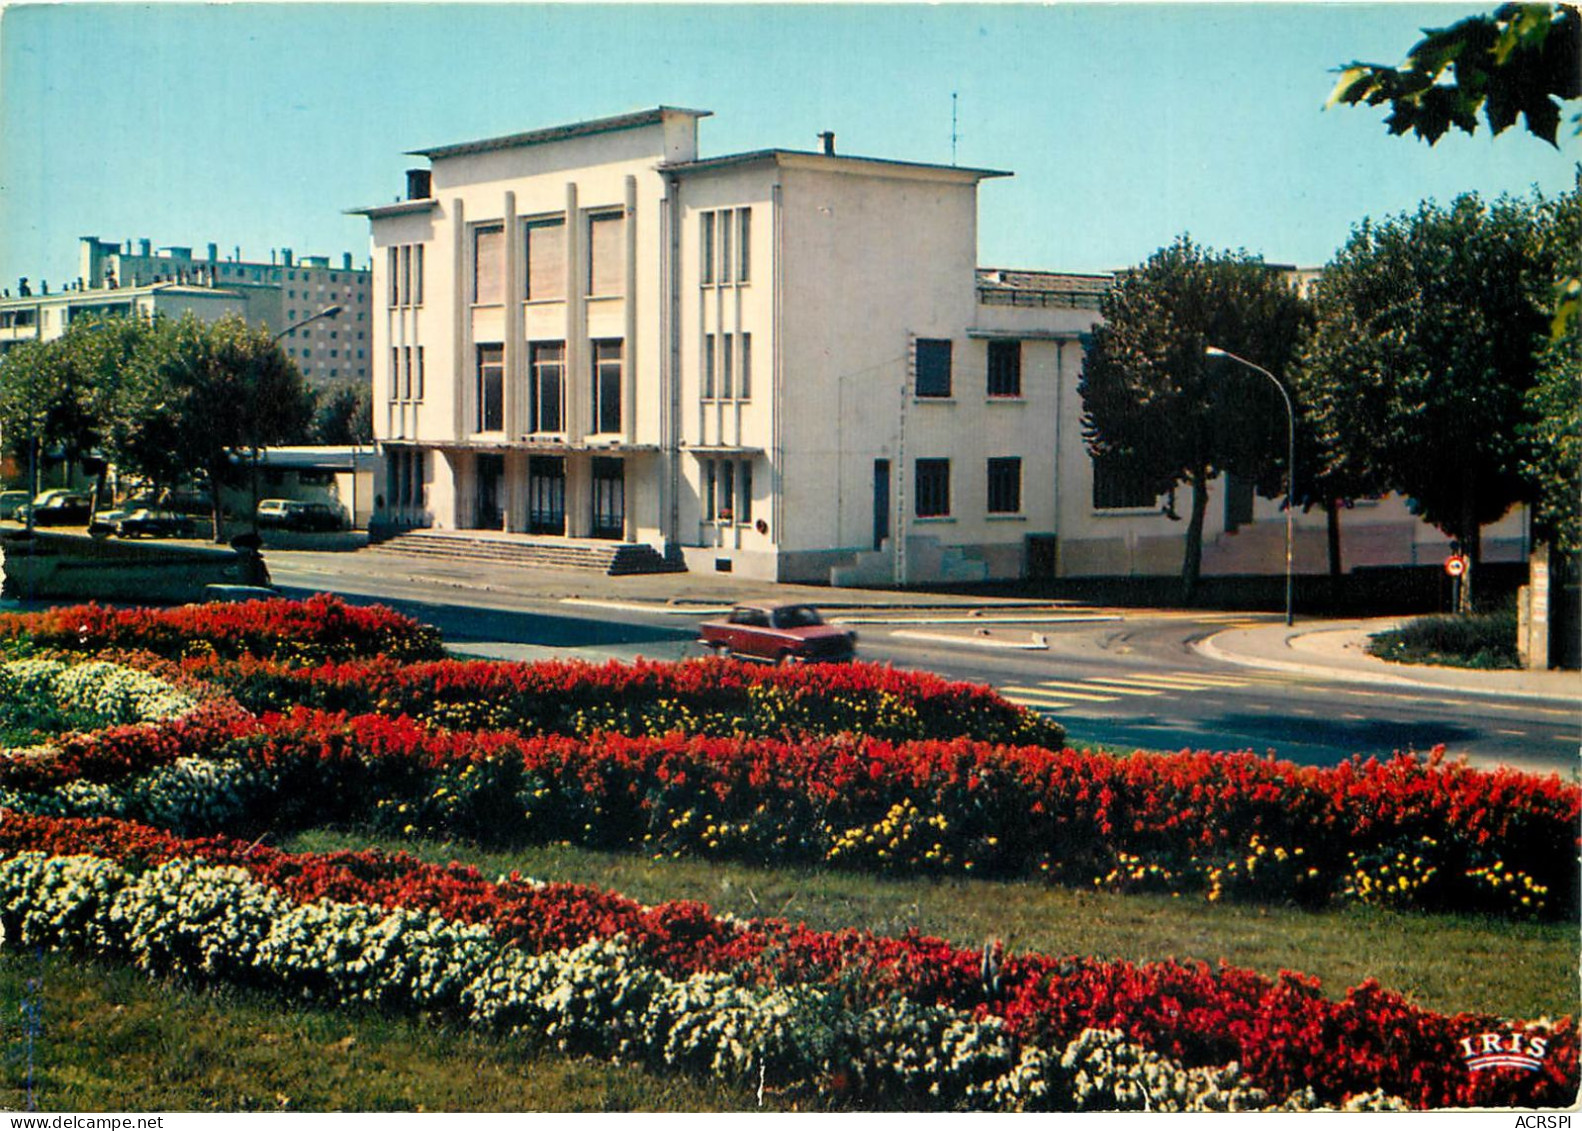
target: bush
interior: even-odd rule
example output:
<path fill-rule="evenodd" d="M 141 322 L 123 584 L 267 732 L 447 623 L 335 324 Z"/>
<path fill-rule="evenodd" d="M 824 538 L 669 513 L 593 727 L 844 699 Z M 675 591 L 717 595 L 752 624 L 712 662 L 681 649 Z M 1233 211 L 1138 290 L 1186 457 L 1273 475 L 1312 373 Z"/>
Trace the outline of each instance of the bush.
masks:
<path fill-rule="evenodd" d="M 1515 611 L 1508 609 L 1486 614 L 1433 616 L 1414 619 L 1397 629 L 1373 635 L 1368 646 L 1369 653 L 1382 659 L 1402 663 L 1427 664 L 1478 669 L 1509 669 L 1521 666 L 1517 650 L 1517 619 Z"/>

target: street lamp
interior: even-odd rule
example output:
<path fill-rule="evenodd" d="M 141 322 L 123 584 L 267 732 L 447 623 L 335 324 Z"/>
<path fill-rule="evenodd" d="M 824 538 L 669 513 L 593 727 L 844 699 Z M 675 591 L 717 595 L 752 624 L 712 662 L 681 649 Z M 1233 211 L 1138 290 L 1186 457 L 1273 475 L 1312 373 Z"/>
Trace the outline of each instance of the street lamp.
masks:
<path fill-rule="evenodd" d="M 1277 388 L 1284 403 L 1288 425 L 1288 456 L 1286 474 L 1285 584 L 1285 624 L 1290 627 L 1294 622 L 1293 605 L 1294 480 L 1295 460 L 1295 438 L 1294 409 L 1288 392 L 1275 376 L 1263 367 L 1218 347 L 1210 345 L 1205 347 L 1205 356 L 1231 360 L 1263 375 Z"/>
<path fill-rule="evenodd" d="M 339 305 L 331 305 L 305 318 L 290 325 L 278 333 L 274 335 L 273 340 L 278 342 L 296 330 L 320 319 L 333 318 L 339 315 L 344 308 Z"/>
<path fill-rule="evenodd" d="M 305 318 L 293 323 L 274 335 L 271 341 L 278 343 L 296 330 L 317 320 L 334 318 L 340 314 L 344 308 L 340 305 L 336 304 L 328 306 Z M 251 450 L 251 479 L 252 511 L 250 527 L 255 544 L 258 537 L 257 509 L 259 500 L 258 479 L 259 447 L 255 444 Z"/>

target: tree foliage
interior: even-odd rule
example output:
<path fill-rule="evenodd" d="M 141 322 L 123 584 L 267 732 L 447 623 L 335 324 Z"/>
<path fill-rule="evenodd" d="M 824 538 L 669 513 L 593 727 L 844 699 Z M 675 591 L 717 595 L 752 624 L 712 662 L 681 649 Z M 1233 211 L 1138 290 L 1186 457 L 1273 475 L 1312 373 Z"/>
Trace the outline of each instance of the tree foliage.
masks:
<path fill-rule="evenodd" d="M 1534 385 L 1527 395 L 1528 422 L 1525 433 L 1529 449 L 1522 469 L 1532 488 L 1537 534 L 1564 554 L 1582 554 L 1582 313 L 1577 312 L 1576 276 L 1567 273 L 1554 287 L 1555 314 L 1549 339 L 1539 355 Z M 1575 190 L 1555 202 L 1550 210 L 1551 222 L 1538 226 L 1537 234 L 1548 254 L 1567 271 L 1574 271 L 1578 249 L 1582 249 L 1582 180 Z"/>
<path fill-rule="evenodd" d="M 373 412 L 371 387 L 365 382 L 342 381 L 317 389 L 314 393 L 314 412 L 310 430 L 311 443 L 335 446 L 354 445 L 368 445 L 373 443 Z"/>
<path fill-rule="evenodd" d="M 1582 14 L 1572 5 L 1509 3 L 1489 14 L 1474 16 L 1442 29 L 1425 29 L 1425 35 L 1399 67 L 1355 62 L 1343 68 L 1328 104 L 1390 106 L 1386 124 L 1391 134 L 1412 133 L 1433 145 L 1451 126 L 1475 134 L 1480 111 L 1495 136 L 1522 119 L 1528 132 L 1555 146 L 1562 103 L 1582 97 Z"/>
<path fill-rule="evenodd" d="M 133 469 L 157 481 L 169 482 L 172 474 L 199 472 L 207 479 L 212 494 L 214 539 L 221 538 L 219 491 L 222 485 L 235 481 L 237 462 L 262 447 L 304 439 L 314 405 L 298 369 L 267 330 L 253 328 L 237 315 L 206 323 L 189 312 L 177 320 L 158 319 L 129 372 L 119 420 L 124 430 L 117 438 L 117 455 Z"/>
<path fill-rule="evenodd" d="M 1246 252 L 1213 252 L 1182 237 L 1137 269 L 1120 275 L 1104 300 L 1079 387 L 1084 403 L 1083 433 L 1094 459 L 1112 461 L 1160 493 L 1186 482 L 1193 490 L 1182 571 L 1183 589 L 1190 600 L 1198 580 L 1209 480 L 1225 470 L 1256 481 L 1267 495 L 1277 490 L 1286 448 L 1286 416 L 1279 392 L 1257 374 L 1205 358 L 1205 347 L 1213 345 L 1252 360 L 1280 379 L 1297 347 L 1308 317 L 1307 305 L 1279 272 Z"/>
<path fill-rule="evenodd" d="M 1316 325 L 1303 354 L 1297 382 L 1329 472 L 1407 494 L 1418 512 L 1478 557 L 1480 529 L 1526 497 L 1521 434 L 1532 413 L 1529 396 L 1537 374 L 1536 356 L 1547 337 L 1555 263 L 1534 234 L 1553 220 L 1550 204 L 1503 198 L 1490 205 L 1469 193 L 1445 209 L 1427 201 L 1414 213 L 1359 225 L 1315 286 Z"/>

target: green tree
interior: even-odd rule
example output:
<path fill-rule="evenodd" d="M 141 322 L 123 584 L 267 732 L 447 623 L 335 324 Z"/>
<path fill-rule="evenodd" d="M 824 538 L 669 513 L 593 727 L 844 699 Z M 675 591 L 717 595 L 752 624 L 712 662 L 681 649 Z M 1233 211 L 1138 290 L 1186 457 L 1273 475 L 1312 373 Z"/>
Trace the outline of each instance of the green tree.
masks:
<path fill-rule="evenodd" d="M 313 412 L 312 399 L 298 369 L 267 330 L 251 328 L 242 318 L 232 315 L 207 324 L 189 313 L 176 320 L 158 319 L 130 367 L 117 409 L 116 451 L 136 470 L 158 482 L 172 483 L 183 475 L 198 473 L 206 479 L 211 497 L 214 540 L 223 539 L 220 488 L 238 480 L 238 463 L 255 459 L 260 447 L 302 440 Z"/>
<path fill-rule="evenodd" d="M 310 431 L 311 442 L 322 445 L 370 445 L 373 441 L 373 411 L 371 387 L 365 382 L 342 381 L 314 390 L 315 408 Z"/>
<path fill-rule="evenodd" d="M 1530 447 L 1522 469 L 1533 492 L 1535 532 L 1567 556 L 1582 553 L 1582 314 L 1577 310 L 1575 276 L 1563 276 L 1553 289 L 1555 310 L 1550 339 L 1539 352 L 1535 382 L 1527 397 L 1529 422 L 1524 433 Z M 1572 270 L 1582 242 L 1582 181 L 1580 177 L 1578 187 L 1549 207 L 1549 222 L 1539 225 L 1536 231 L 1546 253 L 1565 270 Z"/>
<path fill-rule="evenodd" d="M 1555 146 L 1562 103 L 1582 97 L 1582 13 L 1573 5 L 1509 3 L 1489 14 L 1474 16 L 1443 29 L 1425 29 L 1425 35 L 1399 67 L 1355 62 L 1344 68 L 1328 103 L 1390 105 L 1387 127 L 1392 134 L 1412 133 L 1433 145 L 1452 125 L 1470 134 L 1476 133 L 1479 110 L 1496 136 L 1522 118 L 1528 132 Z"/>
<path fill-rule="evenodd" d="M 31 498 L 39 492 L 38 465 L 40 448 L 48 439 L 49 409 L 58 383 L 55 374 L 59 354 L 47 343 L 35 340 L 18 343 L 0 357 L 0 427 L 4 432 L 5 445 L 15 453 L 28 469 L 28 491 Z M 33 528 L 32 514 L 29 508 L 27 526 Z"/>
<path fill-rule="evenodd" d="M 1520 433 L 1530 414 L 1527 399 L 1536 375 L 1535 355 L 1547 336 L 1554 269 L 1533 238 L 1548 208 L 1504 197 L 1490 206 L 1471 194 L 1457 198 L 1447 210 L 1425 202 L 1416 213 L 1359 225 L 1314 288 L 1316 326 L 1304 351 L 1298 381 L 1310 423 L 1334 473 L 1405 494 L 1416 512 L 1460 543 L 1476 565 L 1480 553 L 1480 530 L 1525 497 Z"/>
<path fill-rule="evenodd" d="M 1084 405 L 1083 428 L 1090 454 L 1162 493 L 1184 482 L 1193 490 L 1181 572 L 1184 600 L 1194 598 L 1201 570 L 1202 536 L 1211 480 L 1223 471 L 1255 480 L 1266 495 L 1278 491 L 1286 447 L 1286 416 L 1279 392 L 1256 374 L 1206 359 L 1205 348 L 1211 344 L 1254 361 L 1281 380 L 1308 321 L 1307 304 L 1278 272 L 1246 252 L 1211 252 L 1182 237 L 1138 268 L 1120 275 L 1100 306 L 1103 320 L 1093 335 L 1079 386 Z"/>

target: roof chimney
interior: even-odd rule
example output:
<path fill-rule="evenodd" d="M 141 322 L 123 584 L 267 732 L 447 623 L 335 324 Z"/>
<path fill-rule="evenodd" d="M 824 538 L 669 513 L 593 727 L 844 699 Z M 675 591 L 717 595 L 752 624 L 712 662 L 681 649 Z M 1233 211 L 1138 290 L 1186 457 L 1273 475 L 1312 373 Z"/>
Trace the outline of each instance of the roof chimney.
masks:
<path fill-rule="evenodd" d="M 207 256 L 208 262 L 213 263 L 217 261 L 218 251 L 217 244 L 211 241 L 207 246 Z"/>
<path fill-rule="evenodd" d="M 353 257 L 351 252 L 343 252 L 343 270 L 353 270 Z"/>
<path fill-rule="evenodd" d="M 281 258 L 284 266 L 289 268 L 294 266 L 294 254 L 292 248 L 282 248 L 280 252 Z"/>
<path fill-rule="evenodd" d="M 152 248 L 151 239 L 145 238 L 139 239 L 139 254 L 144 257 L 149 257 L 152 253 Z"/>
<path fill-rule="evenodd" d="M 824 131 L 817 135 L 822 141 L 822 148 L 824 155 L 832 156 L 835 155 L 835 133 L 832 131 Z"/>
<path fill-rule="evenodd" d="M 431 170 L 423 169 L 410 169 L 406 171 L 407 183 L 407 199 L 412 200 L 428 199 L 431 195 Z"/>

